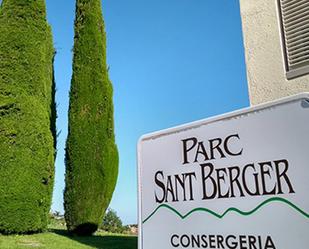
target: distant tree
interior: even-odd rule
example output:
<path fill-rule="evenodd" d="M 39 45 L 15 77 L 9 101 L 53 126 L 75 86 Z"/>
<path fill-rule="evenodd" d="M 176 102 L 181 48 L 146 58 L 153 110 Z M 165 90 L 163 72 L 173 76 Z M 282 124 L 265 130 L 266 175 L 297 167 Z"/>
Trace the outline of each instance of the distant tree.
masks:
<path fill-rule="evenodd" d="M 101 229 L 102 229 L 108 232 L 115 233 L 121 233 L 124 231 L 125 227 L 123 227 L 121 219 L 117 216 L 117 214 L 114 210 L 110 209 L 109 208 L 103 219 L 102 226 L 101 224 Z"/>
<path fill-rule="evenodd" d="M 55 147 L 55 125 L 56 113 L 54 100 L 53 63 L 54 53 L 51 30 L 46 20 L 45 0 L 2 0 L 0 12 L 0 233 L 23 233 L 38 232 L 44 230 L 47 226 L 53 187 Z"/>
<path fill-rule="evenodd" d="M 116 183 L 118 172 L 118 153 L 114 136 L 113 104 L 112 100 L 113 92 L 112 84 L 109 79 L 106 61 L 106 41 L 100 0 L 77 0 L 76 5 L 74 51 L 73 66 L 73 74 L 71 84 L 69 114 L 69 130 L 66 148 L 66 186 L 64 196 L 65 217 L 68 230 L 79 235 L 89 235 L 95 232 L 102 221 L 104 213 L 110 202 Z"/>
<path fill-rule="evenodd" d="M 60 217 L 61 213 L 58 211 L 56 211 L 52 214 L 56 217 Z"/>

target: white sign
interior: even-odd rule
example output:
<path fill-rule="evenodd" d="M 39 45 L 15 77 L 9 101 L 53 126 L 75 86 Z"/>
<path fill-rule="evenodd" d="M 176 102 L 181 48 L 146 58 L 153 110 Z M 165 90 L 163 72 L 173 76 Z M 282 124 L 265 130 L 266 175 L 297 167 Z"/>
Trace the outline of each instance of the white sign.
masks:
<path fill-rule="evenodd" d="M 271 103 L 196 122 L 144 136 L 140 140 L 138 146 L 139 188 L 139 249 L 205 248 L 226 249 L 309 249 L 309 94 L 302 94 Z"/>

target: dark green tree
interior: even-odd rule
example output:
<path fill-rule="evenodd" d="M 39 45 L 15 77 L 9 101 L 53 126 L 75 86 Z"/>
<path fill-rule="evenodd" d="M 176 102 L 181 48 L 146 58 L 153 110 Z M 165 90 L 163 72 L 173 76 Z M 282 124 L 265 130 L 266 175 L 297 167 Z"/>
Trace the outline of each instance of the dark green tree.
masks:
<path fill-rule="evenodd" d="M 112 85 L 109 79 L 106 61 L 106 40 L 100 0 L 77 0 L 76 7 L 73 72 L 70 95 L 69 118 L 69 130 L 66 149 L 66 186 L 64 196 L 65 217 L 68 230 L 79 235 L 89 235 L 95 232 L 102 221 L 104 213 L 111 199 L 116 183 L 118 172 L 118 153 L 114 136 L 113 105 L 112 97 L 113 93 Z"/>
<path fill-rule="evenodd" d="M 121 219 L 118 216 L 116 212 L 112 209 L 108 209 L 108 210 L 104 216 L 103 221 L 100 227 L 102 229 L 108 232 L 115 233 L 122 233 L 125 229 L 123 226 Z"/>
<path fill-rule="evenodd" d="M 3 0 L 0 11 L 0 233 L 27 233 L 43 231 L 47 226 L 52 194 L 54 174 L 55 140 L 55 117 L 56 119 L 54 100 L 53 63 L 54 53 L 51 30 L 46 20 L 45 0 Z"/>

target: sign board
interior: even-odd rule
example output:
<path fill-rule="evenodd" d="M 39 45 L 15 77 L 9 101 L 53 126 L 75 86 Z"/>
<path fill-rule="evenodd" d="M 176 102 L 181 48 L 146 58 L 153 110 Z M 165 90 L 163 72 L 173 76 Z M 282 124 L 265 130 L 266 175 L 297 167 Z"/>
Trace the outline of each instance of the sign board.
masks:
<path fill-rule="evenodd" d="M 139 203 L 139 249 L 205 248 L 228 249 L 304 249 L 309 248 L 309 94 L 303 94 L 277 101 L 204 120 L 143 136 L 138 145 Z"/>

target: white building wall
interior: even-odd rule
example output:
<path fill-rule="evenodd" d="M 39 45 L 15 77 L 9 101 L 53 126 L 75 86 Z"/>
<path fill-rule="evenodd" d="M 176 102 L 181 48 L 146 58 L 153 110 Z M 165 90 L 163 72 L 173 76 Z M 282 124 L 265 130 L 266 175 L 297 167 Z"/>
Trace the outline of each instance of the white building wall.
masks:
<path fill-rule="evenodd" d="M 281 44 L 281 38 L 279 22 L 279 16 L 277 8 L 277 0 L 240 0 L 245 52 L 246 57 L 247 75 L 251 105 L 254 105 L 287 96 L 302 92 L 309 92 L 309 75 L 302 76 L 288 81 L 285 74 L 284 59 Z"/>

